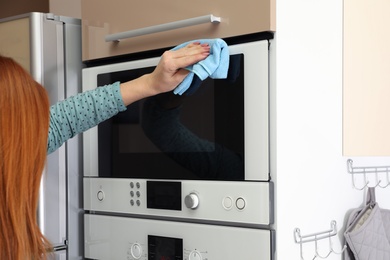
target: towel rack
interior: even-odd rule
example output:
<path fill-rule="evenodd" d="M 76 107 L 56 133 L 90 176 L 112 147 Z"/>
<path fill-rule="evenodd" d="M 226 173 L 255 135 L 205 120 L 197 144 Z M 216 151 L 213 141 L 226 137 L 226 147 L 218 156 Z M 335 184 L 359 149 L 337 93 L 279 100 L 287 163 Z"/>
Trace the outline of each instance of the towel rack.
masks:
<path fill-rule="evenodd" d="M 347 247 L 345 244 L 341 250 L 342 251 L 338 251 L 334 250 L 334 249 L 331 237 L 335 236 L 338 232 L 337 231 L 337 225 L 336 221 L 332 220 L 331 223 L 331 228 L 327 230 L 320 232 L 315 233 L 306 235 L 301 235 L 300 229 L 295 227 L 294 231 L 294 235 L 295 243 L 299 244 L 300 246 L 300 254 L 301 260 L 304 260 L 303 253 L 303 244 L 306 243 L 310 242 L 314 242 L 315 246 L 315 254 L 313 259 L 320 258 L 324 259 L 328 257 L 332 253 L 338 254 L 342 254 Z M 318 241 L 327 238 L 328 238 L 329 242 L 329 250 L 327 254 L 322 256 L 319 252 L 318 247 Z"/>
<path fill-rule="evenodd" d="M 220 23 L 222 18 L 210 14 L 208 15 L 202 16 L 183 20 L 162 24 L 143 28 L 127 31 L 108 35 L 104 38 L 106 42 L 117 42 L 123 39 L 149 34 L 161 32 L 185 27 L 202 24 L 211 22 L 212 23 Z"/>
<path fill-rule="evenodd" d="M 359 190 L 363 190 L 367 187 L 376 187 L 385 188 L 390 185 L 390 177 L 389 179 L 390 166 L 381 166 L 359 167 L 354 167 L 353 164 L 353 160 L 348 158 L 347 163 L 347 168 L 352 177 L 352 183 L 354 188 Z M 363 186 L 362 184 L 360 188 L 356 183 L 356 175 L 358 175 L 362 176 L 363 180 Z M 368 174 L 374 174 L 375 181 L 372 185 L 372 179 L 368 180 L 367 177 Z"/>

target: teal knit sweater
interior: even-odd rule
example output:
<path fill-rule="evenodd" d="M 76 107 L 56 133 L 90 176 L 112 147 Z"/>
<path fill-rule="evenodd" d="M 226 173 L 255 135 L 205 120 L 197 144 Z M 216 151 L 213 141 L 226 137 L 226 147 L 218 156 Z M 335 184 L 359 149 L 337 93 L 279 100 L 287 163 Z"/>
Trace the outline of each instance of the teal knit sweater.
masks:
<path fill-rule="evenodd" d="M 53 105 L 50 109 L 50 120 L 47 153 L 51 153 L 61 146 L 64 142 L 78 134 L 85 131 L 110 118 L 120 112 L 126 110 L 126 107 L 123 102 L 119 87 L 121 83 L 117 82 L 116 83 L 97 88 L 93 90 L 84 92 Z"/>

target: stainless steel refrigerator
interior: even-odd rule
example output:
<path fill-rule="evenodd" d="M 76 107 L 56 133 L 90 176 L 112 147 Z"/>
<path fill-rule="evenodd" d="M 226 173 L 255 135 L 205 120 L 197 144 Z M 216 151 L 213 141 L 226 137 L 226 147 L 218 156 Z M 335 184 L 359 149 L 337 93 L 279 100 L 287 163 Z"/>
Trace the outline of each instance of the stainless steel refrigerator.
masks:
<path fill-rule="evenodd" d="M 12 57 L 31 73 L 35 80 L 43 85 L 48 91 L 51 104 L 70 96 L 74 95 L 81 90 L 81 71 L 82 67 L 81 52 L 81 21 L 77 19 L 41 13 L 29 13 L 22 15 L 8 18 L 0 19 L 0 53 L 5 56 Z M 82 170 L 81 136 L 76 136 L 56 151 L 48 156 L 45 171 L 42 178 L 38 213 L 38 219 L 41 230 L 54 246 L 56 251 L 53 259 L 82 259 L 83 252 L 82 195 Z"/>

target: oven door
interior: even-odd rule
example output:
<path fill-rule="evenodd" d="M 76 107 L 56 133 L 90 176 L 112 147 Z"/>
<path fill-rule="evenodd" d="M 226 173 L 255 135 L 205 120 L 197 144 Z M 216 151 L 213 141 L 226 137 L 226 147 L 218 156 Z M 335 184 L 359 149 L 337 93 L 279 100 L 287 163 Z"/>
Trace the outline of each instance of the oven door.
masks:
<path fill-rule="evenodd" d="M 228 78 L 223 80 L 205 80 L 198 89 L 189 93 L 185 93 L 181 96 L 167 93 L 141 100 L 128 106 L 127 110 L 84 133 L 84 176 L 95 177 L 175 180 L 224 181 L 269 181 L 268 85 L 268 40 L 230 45 L 230 62 Z M 123 82 L 134 79 L 153 70 L 160 58 L 145 59 L 83 69 L 83 91 L 119 81 Z"/>
<path fill-rule="evenodd" d="M 85 258 L 90 259 L 108 260 L 115 259 L 143 260 L 158 259 L 195 260 L 202 259 L 245 259 L 250 260 L 254 259 L 269 260 L 275 259 L 274 256 L 274 232 L 270 230 L 243 228 L 187 223 L 130 218 L 92 215 L 85 214 Z"/>

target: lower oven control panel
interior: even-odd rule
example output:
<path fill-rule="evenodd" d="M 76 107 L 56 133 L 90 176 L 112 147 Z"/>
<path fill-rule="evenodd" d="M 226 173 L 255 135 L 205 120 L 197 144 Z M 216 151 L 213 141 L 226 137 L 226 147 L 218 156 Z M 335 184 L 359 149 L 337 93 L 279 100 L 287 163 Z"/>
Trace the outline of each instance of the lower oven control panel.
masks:
<path fill-rule="evenodd" d="M 268 230 L 212 225 L 188 223 L 112 216 L 89 214 L 85 214 L 85 258 L 89 259 L 110 260 L 115 259 L 138 260 L 201 260 L 224 259 L 228 260 L 243 259 L 252 259 L 273 260 L 274 231 Z"/>
<path fill-rule="evenodd" d="M 84 179 L 84 209 L 88 211 L 136 215 L 176 218 L 203 221 L 211 221 L 236 224 L 266 226 L 273 224 L 273 187 L 272 182 L 228 182 L 206 181 L 176 181 L 133 179 L 88 178 Z"/>

